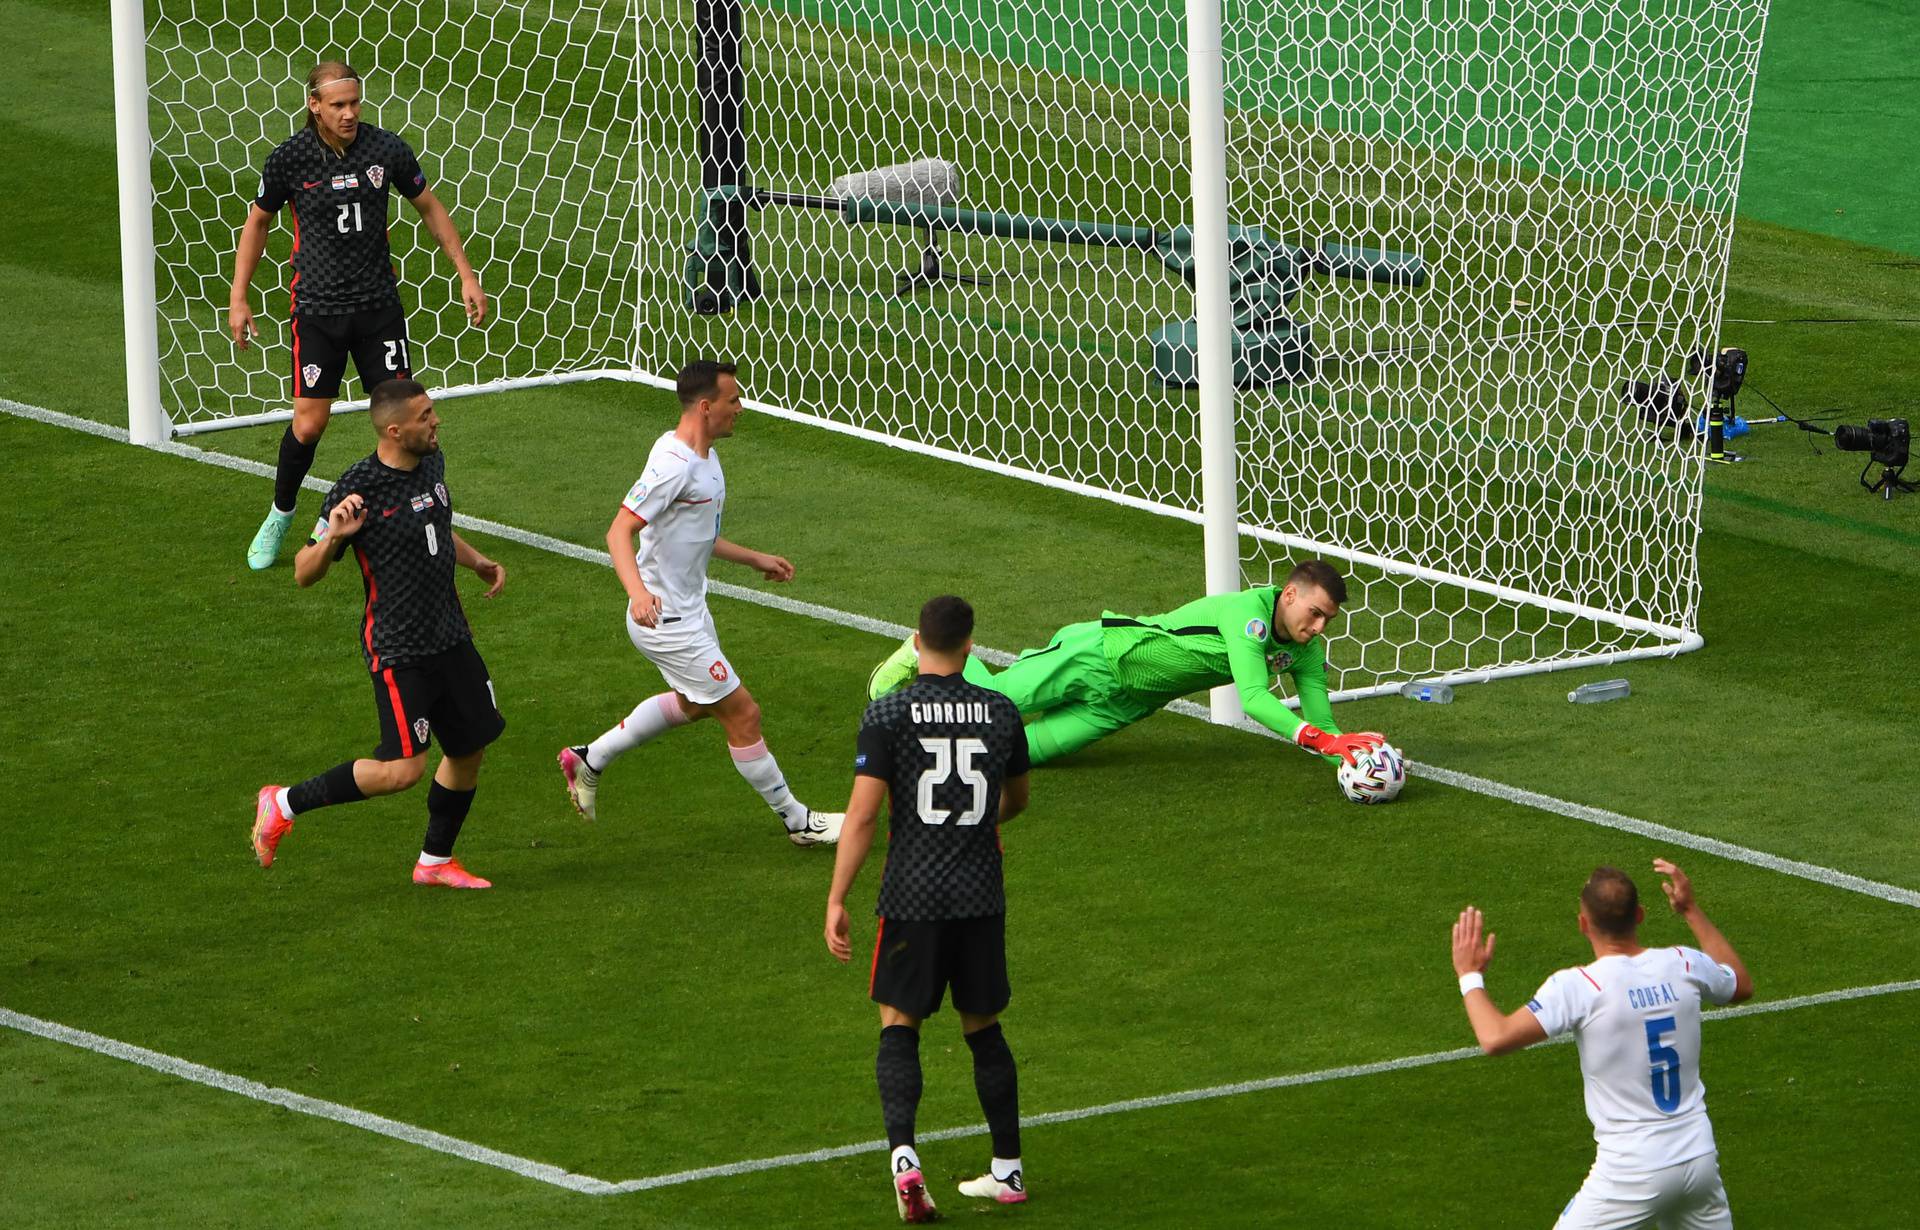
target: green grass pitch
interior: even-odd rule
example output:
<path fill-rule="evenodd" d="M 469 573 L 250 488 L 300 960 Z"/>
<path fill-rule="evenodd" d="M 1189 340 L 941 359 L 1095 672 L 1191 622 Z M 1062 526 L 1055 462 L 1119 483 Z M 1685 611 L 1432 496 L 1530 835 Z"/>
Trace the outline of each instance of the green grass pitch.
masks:
<path fill-rule="evenodd" d="M 659 687 L 620 631 L 618 586 L 604 567 L 475 534 L 512 574 L 500 600 L 467 603 L 511 725 L 489 757 L 461 855 L 500 886 L 486 895 L 416 891 L 405 881 L 425 808 L 419 793 L 304 819 L 263 874 L 243 843 L 255 787 L 319 770 L 373 743 L 369 698 L 352 638 L 361 595 L 349 576 L 296 592 L 287 569 L 252 576 L 240 558 L 269 493 L 266 481 L 0 413 L 0 748 L 0 1007 L 612 1182 L 855 1143 L 880 1136 L 864 971 L 832 963 L 819 936 L 829 857 L 788 846 L 706 729 L 677 732 L 619 764 L 591 828 L 566 808 L 551 756 Z M 1351 808 L 1318 764 L 1261 740 L 1166 714 L 1035 777 L 1033 811 L 1006 829 L 1015 999 L 1006 1019 L 1028 1115 L 1445 1051 L 1470 1042 L 1447 961 L 1446 927 L 1464 903 L 1485 907 L 1502 938 L 1490 985 L 1506 1007 L 1584 951 L 1572 921 L 1576 886 L 1597 861 L 1624 865 L 1651 891 L 1650 858 L 1674 854 L 1755 973 L 1761 1002 L 1920 978 L 1920 917 L 1911 907 L 1416 778 L 1392 808 Z M 1417 760 L 1898 887 L 1920 891 L 1910 679 L 1920 502 L 1872 500 L 1853 483 L 1859 459 L 1767 427 L 1741 442 L 1754 460 L 1709 474 L 1702 546 L 1705 650 L 1673 661 L 1467 687 L 1445 708 L 1382 699 L 1342 707 L 1344 725 L 1385 730 Z M 10 1225 L 886 1226 L 896 1221 L 875 1153 L 591 1197 L 0 1027 L 0 1220 Z M 1549 1225 L 1592 1159 L 1574 1053 L 1559 1046 L 1029 1127 L 1030 1204 L 975 1214 L 949 1193 L 986 1158 L 979 1137 L 922 1148 L 947 1213 L 1060 1226 L 1520 1227 Z M 1150 612 L 1199 591 L 1198 531 L 1171 522 L 753 415 L 724 449 L 733 489 L 728 535 L 795 560 L 791 598 L 898 622 L 936 589 L 971 597 L 984 645 L 1015 650 L 1105 606 Z M 0 147 L 62 188 L 14 193 L 0 213 L 0 398 L 124 424 L 106 16 L 74 0 L 0 0 L 16 63 L 0 83 Z M 1742 1225 L 1896 1227 L 1911 1221 L 1915 996 L 1908 992 L 1708 1023 L 1704 1072 L 1729 1192 Z M 1727 298 L 1730 320 L 1920 318 L 1919 240 L 1876 214 L 1914 180 L 1826 178 L 1834 205 L 1814 203 L 1804 180 L 1832 131 L 1767 110 L 1776 56 L 1798 107 L 1826 46 L 1857 51 L 1839 20 L 1874 7 L 1777 2 L 1756 130 Z M 457 402 L 444 415 L 451 484 L 462 512 L 592 547 L 669 408 L 662 394 L 599 384 Z M 843 801 L 861 688 L 884 638 L 725 598 L 714 611 L 796 788 L 815 806 Z M 1913 416 L 1912 324 L 1729 324 L 1760 388 L 1794 412 Z M 925 1030 L 925 1131 L 977 1122 L 965 1048 L 949 1011 Z M 334 423 L 314 471 L 329 478 L 369 447 L 364 417 Z M 1866 115 L 1910 86 L 1859 81 L 1820 96 Z M 1570 707 L 1567 689 L 1618 672 L 1634 682 L 1627 702 Z M 271 461 L 277 427 L 202 438 L 205 447 Z M 1684 929 L 1650 905 L 1649 940 L 1678 943 Z"/>

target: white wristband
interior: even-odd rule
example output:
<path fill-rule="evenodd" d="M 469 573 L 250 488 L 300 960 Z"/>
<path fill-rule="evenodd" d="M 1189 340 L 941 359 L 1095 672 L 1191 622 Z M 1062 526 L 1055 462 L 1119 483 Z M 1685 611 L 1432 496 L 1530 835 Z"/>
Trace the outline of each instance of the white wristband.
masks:
<path fill-rule="evenodd" d="M 1479 972 L 1472 972 L 1459 976 L 1459 989 L 1463 996 L 1476 989 L 1484 989 L 1485 984 L 1483 975 Z"/>

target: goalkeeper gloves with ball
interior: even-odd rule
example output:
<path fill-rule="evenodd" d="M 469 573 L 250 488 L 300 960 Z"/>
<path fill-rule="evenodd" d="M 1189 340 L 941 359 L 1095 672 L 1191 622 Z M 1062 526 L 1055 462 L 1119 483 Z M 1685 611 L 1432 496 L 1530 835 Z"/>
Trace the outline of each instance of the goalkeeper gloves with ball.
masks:
<path fill-rule="evenodd" d="M 1376 732 L 1362 732 L 1354 734 L 1332 734 L 1304 722 L 1295 733 L 1295 742 L 1306 750 L 1325 756 L 1337 756 L 1349 764 L 1353 764 L 1358 753 L 1370 750 L 1386 742 L 1384 735 Z"/>

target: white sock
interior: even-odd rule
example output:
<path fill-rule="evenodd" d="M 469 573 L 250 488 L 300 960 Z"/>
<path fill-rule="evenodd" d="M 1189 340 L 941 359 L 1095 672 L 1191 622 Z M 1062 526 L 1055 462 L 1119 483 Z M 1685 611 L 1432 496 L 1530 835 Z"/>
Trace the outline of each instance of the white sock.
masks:
<path fill-rule="evenodd" d="M 890 1162 L 891 1172 L 896 1175 L 905 1170 L 911 1169 L 916 1170 L 920 1169 L 920 1161 L 914 1148 L 910 1145 L 897 1147 L 893 1150 Z"/>
<path fill-rule="evenodd" d="M 296 814 L 290 800 L 290 789 L 282 786 L 277 793 L 277 804 L 283 815 L 291 818 Z"/>
<path fill-rule="evenodd" d="M 668 692 L 650 697 L 636 706 L 624 720 L 588 745 L 586 757 L 588 768 L 596 773 L 605 771 L 614 759 L 673 727 L 687 724 L 689 720 L 676 693 Z"/>
<path fill-rule="evenodd" d="M 1006 1159 L 995 1157 L 991 1161 L 990 1171 L 993 1177 L 998 1180 L 1005 1182 L 1022 1169 L 1020 1158 Z"/>
<path fill-rule="evenodd" d="M 432 866 L 443 865 L 452 861 L 450 856 L 437 856 L 428 854 L 423 851 L 419 857 L 418 861 L 421 865 Z"/>
<path fill-rule="evenodd" d="M 808 807 L 795 798 L 788 788 L 777 762 L 762 739 L 747 747 L 728 746 L 737 770 L 781 818 L 790 832 L 803 830 L 807 827 Z"/>
<path fill-rule="evenodd" d="M 282 510 L 275 503 L 270 503 L 270 513 L 273 517 L 284 520 L 290 519 L 294 514 L 294 509 Z"/>

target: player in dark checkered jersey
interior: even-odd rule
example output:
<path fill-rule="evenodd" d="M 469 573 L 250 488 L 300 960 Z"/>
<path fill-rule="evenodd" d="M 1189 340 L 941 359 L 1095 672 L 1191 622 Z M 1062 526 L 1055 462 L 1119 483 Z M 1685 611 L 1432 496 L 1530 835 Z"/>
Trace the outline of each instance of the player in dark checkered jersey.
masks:
<path fill-rule="evenodd" d="M 923 606 L 915 638 L 921 674 L 913 683 L 870 704 L 859 735 L 855 782 L 842 830 L 824 926 L 828 950 L 843 963 L 851 958 L 851 922 L 844 901 L 871 847 L 882 797 L 890 803 L 889 847 L 875 913 L 880 916 L 869 988 L 882 1022 L 875 1072 L 892 1153 L 890 1169 L 900 1215 L 912 1223 L 936 1217 L 914 1145 L 914 1122 L 921 1091 L 919 1023 L 937 1010 L 948 985 L 973 1057 L 976 1088 L 991 1131 L 993 1155 L 989 1172 L 958 1186 L 963 1195 L 1015 1204 L 1026 1199 L 1020 1155 L 1016 1067 L 997 1018 L 1010 1000 L 1005 953 L 1005 904 L 998 825 L 1024 810 L 1028 797 L 1029 756 L 1018 710 L 1005 695 L 967 682 L 961 674 L 972 646 L 973 609 L 961 598 L 942 595 Z"/>
<path fill-rule="evenodd" d="M 472 324 L 484 319 L 488 303 L 446 207 L 433 194 L 412 149 L 396 134 L 359 122 L 362 98 L 359 75 L 345 63 L 328 60 L 308 74 L 306 127 L 270 152 L 238 243 L 228 319 L 233 341 L 244 350 L 257 335 L 248 291 L 275 214 L 293 204 L 294 240 L 289 308 L 292 316 L 293 418 L 280 443 L 273 505 L 248 550 L 248 565 L 257 571 L 272 566 L 292 517 L 299 487 L 310 468 L 351 354 L 363 389 L 414 373 L 388 238 L 388 188 L 396 190 L 410 202 L 460 275 L 462 299 Z"/>
<path fill-rule="evenodd" d="M 471 569 L 487 584 L 486 597 L 497 596 L 506 582 L 505 567 L 484 557 L 454 532 L 433 403 L 418 382 L 395 379 L 374 388 L 369 415 L 380 438 L 376 452 L 349 468 L 330 491 L 321 520 L 295 562 L 295 578 L 302 588 L 317 583 L 351 546 L 363 578 L 367 601 L 358 636 L 372 680 L 382 739 L 371 759 L 350 760 L 291 788 L 269 785 L 259 790 L 251 842 L 262 867 L 271 867 L 278 844 L 297 816 L 322 807 L 408 790 L 424 775 L 427 751 L 437 733 L 444 752 L 427 797 L 429 820 L 413 882 L 459 888 L 491 887 L 452 858 L 453 847 L 473 801 L 484 749 L 505 729 L 485 664 L 475 648 L 454 584 L 455 564 Z"/>

